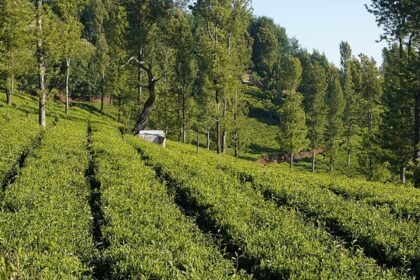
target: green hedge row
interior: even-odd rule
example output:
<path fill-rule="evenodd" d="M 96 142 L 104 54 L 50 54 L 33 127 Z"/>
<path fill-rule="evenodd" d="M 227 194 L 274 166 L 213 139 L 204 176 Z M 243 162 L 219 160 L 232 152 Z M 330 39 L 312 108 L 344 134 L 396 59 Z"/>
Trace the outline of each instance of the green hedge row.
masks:
<path fill-rule="evenodd" d="M 173 181 L 178 191 L 185 193 L 190 201 L 200 206 L 204 216 L 217 227 L 241 249 L 244 258 L 256 260 L 254 270 L 258 277 L 266 278 L 309 279 L 395 279 L 408 277 L 379 266 L 371 259 L 365 257 L 361 251 L 356 248 L 348 251 L 343 243 L 331 237 L 323 228 L 306 223 L 303 217 L 295 210 L 283 207 L 279 207 L 274 203 L 265 200 L 262 194 L 257 192 L 226 173 L 206 163 L 205 158 L 173 149 L 164 149 L 129 136 L 128 141 L 143 152 L 157 169 L 161 169 L 164 174 Z"/>
<path fill-rule="evenodd" d="M 174 202 L 174 198 L 168 195 L 165 186 L 157 181 L 153 172 L 143 164 L 140 156 L 132 146 L 124 142 L 119 131 L 113 127 L 92 124 L 92 148 L 96 179 L 100 184 L 101 202 L 105 220 L 102 229 L 103 237 L 110 246 L 104 251 L 104 257 L 110 265 L 112 278 L 119 279 L 215 279 L 244 278 L 236 273 L 233 263 L 224 259 L 222 255 L 209 238 L 205 237 L 194 225 L 192 220 L 185 217 Z"/>
<path fill-rule="evenodd" d="M 36 139 L 37 135 L 40 131 L 39 127 L 34 116 L 25 114 L 9 108 L 1 108 L 0 113 L 0 186 L 10 172 L 17 168 L 18 162 L 23 153 L 28 153 L 34 140 Z"/>
<path fill-rule="evenodd" d="M 63 120 L 55 126 L 46 131 L 40 146 L 28 157 L 15 182 L 7 188 L 0 212 L 0 262 L 8 264 L 8 270 L 1 272 L 10 274 L 4 278 L 21 279 L 80 279 L 90 278 L 92 273 L 90 261 L 96 253 L 91 234 L 91 212 L 87 201 L 90 193 L 85 174 L 88 164 L 88 155 L 86 150 L 87 138 L 87 123 L 75 123 Z"/>
<path fill-rule="evenodd" d="M 399 219 L 393 214 L 393 210 L 385 204 L 381 206 L 374 206 L 363 200 L 357 200 L 347 199 L 336 194 L 323 186 L 323 181 L 311 176 L 305 179 L 306 173 L 292 172 L 272 167 L 262 167 L 250 162 L 235 159 L 231 157 L 224 157 L 208 155 L 202 158 L 207 162 L 236 176 L 245 182 L 252 182 L 253 187 L 267 197 L 273 198 L 278 202 L 294 208 L 322 222 L 326 223 L 329 228 L 342 237 L 362 247 L 367 254 L 382 262 L 392 266 L 397 266 L 416 275 L 420 275 L 420 224 L 414 219 Z M 179 144 L 173 144 L 173 149 L 183 149 Z M 344 186 L 347 182 L 341 182 L 337 180 L 336 185 Z M 186 147 L 185 150 L 189 150 L 192 156 L 191 147 Z M 415 198 L 413 198 L 413 205 L 415 205 Z M 351 184 L 346 187 L 351 189 Z"/>

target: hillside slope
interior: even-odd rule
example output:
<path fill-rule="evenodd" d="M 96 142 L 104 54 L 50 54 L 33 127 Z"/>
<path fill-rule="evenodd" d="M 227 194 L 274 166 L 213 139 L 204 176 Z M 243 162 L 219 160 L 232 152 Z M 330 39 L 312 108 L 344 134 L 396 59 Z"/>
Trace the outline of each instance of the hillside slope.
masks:
<path fill-rule="evenodd" d="M 36 279 L 272 279 L 408 279 L 420 276 L 420 237 L 419 233 L 420 191 L 412 188 L 347 179 L 343 177 L 290 171 L 283 165 L 266 166 L 201 149 L 197 152 L 194 146 L 169 141 L 166 149 L 143 141 L 131 135 L 123 135 L 120 124 L 88 104 L 75 103 L 67 116 L 61 103 L 50 102 L 48 106 L 49 117 L 47 130 L 40 130 L 36 121 L 37 103 L 35 98 L 18 94 L 11 109 L 0 98 L 1 156 L 0 160 L 2 188 L 0 198 L 0 278 Z"/>

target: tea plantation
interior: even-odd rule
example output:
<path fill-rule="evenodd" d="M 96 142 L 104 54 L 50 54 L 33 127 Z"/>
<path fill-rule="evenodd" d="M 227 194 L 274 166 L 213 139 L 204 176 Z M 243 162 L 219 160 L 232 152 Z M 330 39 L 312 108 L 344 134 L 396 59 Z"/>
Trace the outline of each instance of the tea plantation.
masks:
<path fill-rule="evenodd" d="M 122 132 L 121 126 L 109 116 L 102 114 L 92 107 L 74 103 L 69 114 L 65 115 L 61 104 L 49 103 L 48 129 L 40 129 L 37 123 L 37 100 L 27 95 L 15 95 L 12 108 L 0 100 L 0 180 L 2 184 L 0 195 L 0 279 L 415 279 L 420 277 L 420 190 L 412 188 L 302 172 L 291 172 L 284 166 L 265 166 L 204 150 L 170 141 L 166 149 Z"/>

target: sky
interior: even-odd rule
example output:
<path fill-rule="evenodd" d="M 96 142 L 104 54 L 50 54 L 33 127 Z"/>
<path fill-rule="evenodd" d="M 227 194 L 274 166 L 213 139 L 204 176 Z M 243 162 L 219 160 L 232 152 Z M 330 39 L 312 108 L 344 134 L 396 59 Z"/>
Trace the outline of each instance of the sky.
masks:
<path fill-rule="evenodd" d="M 369 4 L 371 0 L 252 0 L 252 5 L 254 10 L 254 14 L 258 16 L 267 16 L 273 18 L 275 23 L 285 28 L 289 37 L 295 37 L 299 42 L 301 46 L 309 51 L 316 49 L 325 53 L 328 59 L 339 67 L 340 61 L 339 45 L 341 41 L 347 41 L 352 48 L 354 56 L 362 53 L 374 58 L 380 65 L 382 62 L 382 49 L 388 44 L 385 42 L 376 43 L 379 38 L 382 31 L 377 25 L 375 21 L 375 17 L 368 13 L 363 4 Z"/>

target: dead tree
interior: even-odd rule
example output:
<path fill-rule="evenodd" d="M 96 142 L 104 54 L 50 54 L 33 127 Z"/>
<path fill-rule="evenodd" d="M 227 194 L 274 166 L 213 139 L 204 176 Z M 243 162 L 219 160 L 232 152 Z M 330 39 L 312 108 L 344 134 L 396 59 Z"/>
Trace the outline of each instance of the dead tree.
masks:
<path fill-rule="evenodd" d="M 138 63 L 138 66 L 146 72 L 148 77 L 148 85 L 143 85 L 139 84 L 139 86 L 143 88 L 147 88 L 149 92 L 149 96 L 145 103 L 144 102 L 143 108 L 137 119 L 136 124 L 133 130 L 133 134 L 137 135 L 140 131 L 145 129 L 149 120 L 151 114 L 152 108 L 155 102 L 156 98 L 155 86 L 159 79 L 154 77 L 153 72 L 153 65 L 150 63 L 138 60 L 137 58 L 133 56 L 128 61 L 126 64 L 127 65 L 132 62 Z"/>

